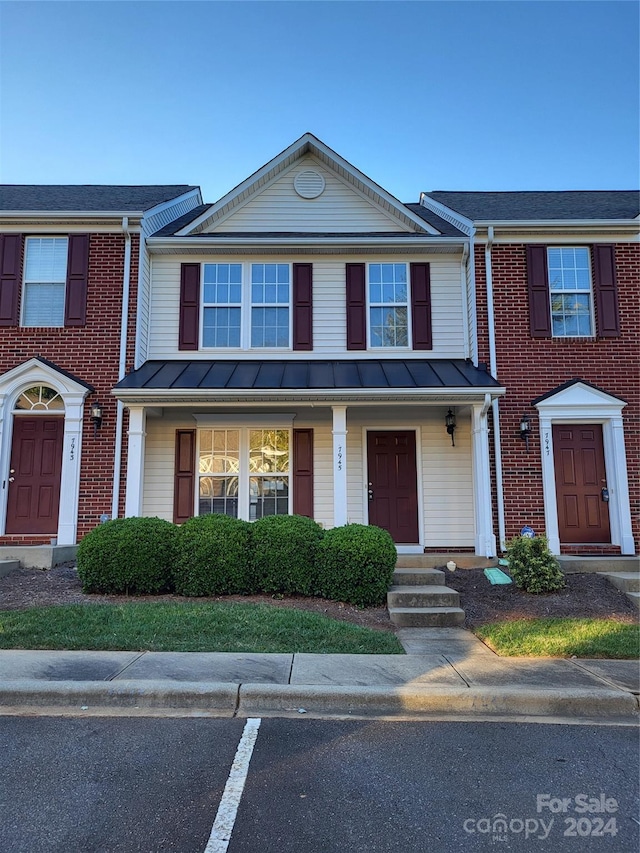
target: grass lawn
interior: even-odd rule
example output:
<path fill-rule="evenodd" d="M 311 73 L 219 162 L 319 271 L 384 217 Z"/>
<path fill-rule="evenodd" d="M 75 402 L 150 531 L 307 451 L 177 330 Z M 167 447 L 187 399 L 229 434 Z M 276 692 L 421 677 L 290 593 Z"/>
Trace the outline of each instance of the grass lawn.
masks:
<path fill-rule="evenodd" d="M 182 604 L 128 603 L 124 605 L 65 605 L 0 612 L 0 649 L 123 650 L 288 653 L 404 654 L 403 648 L 394 635 L 331 619 L 325 616 L 300 610 L 271 607 L 263 604 L 221 603 L 186 603 Z"/>
<path fill-rule="evenodd" d="M 631 623 L 600 619 L 558 618 L 524 619 L 491 623 L 477 627 L 473 630 L 488 646 L 502 656 L 532 656 L 629 659 L 638 657 L 640 653 L 640 635 L 638 625 Z"/>

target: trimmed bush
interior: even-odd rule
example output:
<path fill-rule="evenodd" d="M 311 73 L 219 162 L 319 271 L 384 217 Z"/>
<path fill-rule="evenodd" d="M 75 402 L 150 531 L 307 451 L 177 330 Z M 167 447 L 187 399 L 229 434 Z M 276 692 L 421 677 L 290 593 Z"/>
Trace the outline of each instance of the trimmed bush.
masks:
<path fill-rule="evenodd" d="M 250 526 L 248 522 L 224 515 L 213 514 L 190 518 L 178 530 L 178 553 L 174 573 L 175 591 L 184 596 L 210 596 L 230 594 L 245 594 L 254 591 L 249 582 L 250 550 Z"/>
<path fill-rule="evenodd" d="M 543 536 L 530 538 L 519 536 L 507 543 L 507 553 L 509 564 L 509 571 L 518 587 L 527 592 L 536 594 L 554 592 L 565 587 L 565 579 L 558 562 L 554 555 L 549 551 L 547 538 Z"/>
<path fill-rule="evenodd" d="M 253 578 L 259 592 L 271 593 L 311 595 L 316 593 L 316 567 L 318 546 L 323 536 L 323 530 L 316 522 L 309 518 L 297 515 L 287 516 L 275 516 L 266 516 L 252 524 L 251 537 L 253 557 Z"/>
<path fill-rule="evenodd" d="M 79 544 L 77 558 L 77 568 L 84 592 L 136 595 L 161 593 L 172 589 L 171 571 L 175 558 L 177 528 L 170 522 L 154 517 L 133 517 L 112 520 L 100 525 L 86 535 Z"/>
<path fill-rule="evenodd" d="M 377 527 L 354 524 L 327 530 L 319 547 L 318 571 L 319 575 L 318 582 L 319 592 L 323 597 L 361 606 L 372 606 L 384 604 L 392 578 L 398 554 L 389 532 Z"/>

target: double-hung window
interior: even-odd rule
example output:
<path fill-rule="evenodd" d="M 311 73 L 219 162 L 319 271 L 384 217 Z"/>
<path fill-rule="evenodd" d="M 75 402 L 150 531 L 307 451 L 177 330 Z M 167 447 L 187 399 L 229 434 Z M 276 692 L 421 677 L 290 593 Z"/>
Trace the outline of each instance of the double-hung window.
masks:
<path fill-rule="evenodd" d="M 216 428 L 199 430 L 199 460 L 198 511 L 200 515 L 218 513 L 241 518 L 251 521 L 270 515 L 287 515 L 290 510 L 289 494 L 290 466 L 290 429 L 245 428 Z"/>
<path fill-rule="evenodd" d="M 64 325 L 68 250 L 68 239 L 64 237 L 28 237 L 26 241 L 22 306 L 22 325 L 28 327 L 60 327 Z"/>
<path fill-rule="evenodd" d="M 547 253 L 552 329 L 552 336 L 557 337 L 584 337 L 593 335 L 592 293 L 590 267 L 590 252 L 588 247 L 548 247 Z"/>
<path fill-rule="evenodd" d="M 369 263 L 368 270 L 369 334 L 371 347 L 409 347 L 408 289 L 407 268 L 405 263 Z"/>
<path fill-rule="evenodd" d="M 291 344 L 291 268 L 289 264 L 273 263 L 205 263 L 203 271 L 202 346 L 214 348 L 258 349 L 273 348 L 288 348 Z"/>
<path fill-rule="evenodd" d="M 242 268 L 242 264 L 204 264 L 203 295 L 203 347 L 241 347 Z"/>

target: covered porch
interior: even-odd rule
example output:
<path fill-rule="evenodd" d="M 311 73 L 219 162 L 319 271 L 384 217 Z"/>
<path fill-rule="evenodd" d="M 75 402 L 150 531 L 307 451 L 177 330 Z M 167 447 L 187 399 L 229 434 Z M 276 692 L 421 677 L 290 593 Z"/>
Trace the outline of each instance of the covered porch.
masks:
<path fill-rule="evenodd" d="M 504 392 L 487 373 L 465 362 L 314 362 L 294 364 L 298 387 L 284 387 L 285 362 L 279 372 L 267 361 L 268 374 L 246 362 L 149 362 L 120 382 L 114 392 L 129 409 L 126 515 L 155 515 L 179 522 L 193 515 L 218 511 L 252 520 L 267 514 L 294 512 L 310 516 L 327 528 L 350 523 L 375 524 L 389 530 L 401 553 L 464 549 L 488 558 L 497 552 L 493 526 L 487 414 L 493 397 Z M 317 369 L 321 370 L 323 387 L 318 387 Z M 341 371 L 350 379 L 337 384 Z M 375 386 L 371 372 L 378 367 Z"/>

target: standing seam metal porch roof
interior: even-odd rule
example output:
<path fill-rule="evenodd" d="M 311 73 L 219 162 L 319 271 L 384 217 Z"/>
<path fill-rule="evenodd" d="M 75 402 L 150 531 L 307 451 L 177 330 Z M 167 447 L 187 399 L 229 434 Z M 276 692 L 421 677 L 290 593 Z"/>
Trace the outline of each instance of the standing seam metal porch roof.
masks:
<path fill-rule="evenodd" d="M 254 391 L 289 389 L 293 390 L 404 389 L 500 389 L 500 384 L 484 370 L 465 360 L 387 359 L 323 360 L 218 360 L 150 360 L 124 378 L 115 386 L 115 390 L 206 390 L 216 391 L 227 390 Z"/>

